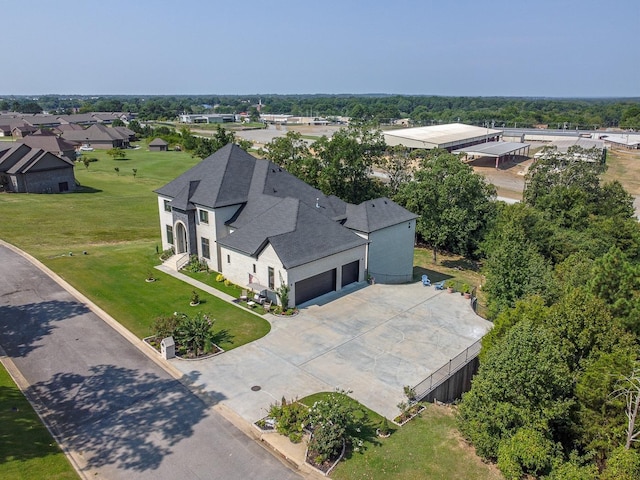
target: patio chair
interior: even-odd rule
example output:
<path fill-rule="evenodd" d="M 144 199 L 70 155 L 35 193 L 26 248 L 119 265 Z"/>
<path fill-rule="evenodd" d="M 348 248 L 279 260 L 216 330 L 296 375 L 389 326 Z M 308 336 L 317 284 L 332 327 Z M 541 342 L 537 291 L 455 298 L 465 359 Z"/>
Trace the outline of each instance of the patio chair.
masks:
<path fill-rule="evenodd" d="M 429 286 L 431 285 L 431 281 L 430 280 L 426 274 L 423 274 L 422 277 L 422 282 L 423 286 Z"/>
<path fill-rule="evenodd" d="M 265 312 L 270 312 L 270 311 L 272 304 L 270 301 L 266 301 L 263 305 L 263 307 Z"/>
<path fill-rule="evenodd" d="M 444 290 L 445 280 L 438 282 L 434 284 L 435 289 L 438 290 Z"/>
<path fill-rule="evenodd" d="M 240 301 L 245 301 L 245 303 L 248 299 L 248 294 L 247 290 L 243 289 L 239 298 Z"/>

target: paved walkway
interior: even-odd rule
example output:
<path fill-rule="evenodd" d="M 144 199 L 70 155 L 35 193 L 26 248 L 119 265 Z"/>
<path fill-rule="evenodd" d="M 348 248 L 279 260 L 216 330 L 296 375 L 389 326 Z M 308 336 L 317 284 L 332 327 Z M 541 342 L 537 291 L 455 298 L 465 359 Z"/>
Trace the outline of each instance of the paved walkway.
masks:
<path fill-rule="evenodd" d="M 141 342 L 78 292 L 35 259 L 0 242 L 0 359 L 41 415 L 81 475 L 86 478 L 131 479 L 221 478 L 230 479 L 292 479 L 300 477 L 219 413 L 225 410 L 223 393 L 210 391 L 206 397 L 196 396 L 175 378 L 181 375 L 164 362 L 164 369 L 141 350 Z M 228 412 L 228 417 L 232 419 L 236 413 Z"/>
<path fill-rule="evenodd" d="M 340 292 L 331 293 L 302 306 L 298 315 L 291 317 L 265 316 L 273 326 L 270 333 L 261 339 L 212 358 L 198 361 L 171 360 L 172 366 L 181 371 L 196 386 L 205 391 L 223 394 L 221 402 L 251 423 L 263 417 L 271 404 L 285 397 L 289 399 L 338 388 L 352 390 L 352 396 L 368 407 L 390 419 L 397 415 L 397 404 L 404 399 L 403 386 L 417 384 L 482 337 L 492 324 L 476 315 L 462 296 L 424 286 L 420 282 L 407 285 L 355 284 Z M 233 299 L 221 292 L 174 271 L 163 269 L 167 273 L 221 298 Z"/>

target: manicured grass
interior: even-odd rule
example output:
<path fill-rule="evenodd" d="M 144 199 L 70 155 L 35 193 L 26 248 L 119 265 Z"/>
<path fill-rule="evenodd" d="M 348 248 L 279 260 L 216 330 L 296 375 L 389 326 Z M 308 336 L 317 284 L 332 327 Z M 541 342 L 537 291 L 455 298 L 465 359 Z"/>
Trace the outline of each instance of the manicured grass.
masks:
<path fill-rule="evenodd" d="M 455 419 L 451 409 L 430 404 L 420 415 L 402 427 L 398 427 L 389 422 L 392 435 L 387 438 L 375 437 L 375 429 L 379 427 L 383 418 L 348 396 L 344 400 L 350 402 L 364 413 L 356 418 L 363 422 L 361 431 L 365 449 L 361 452 L 350 452 L 331 474 L 331 478 L 337 479 L 408 480 L 436 479 L 449 480 L 498 480 L 503 478 L 495 467 L 484 464 L 462 440 L 455 426 Z M 326 398 L 330 393 L 322 392 L 304 398 L 299 401 L 310 406 L 316 401 Z"/>
<path fill-rule="evenodd" d="M 497 480 L 503 478 L 495 468 L 485 464 L 464 444 L 455 428 L 455 418 L 448 408 L 429 405 L 422 414 L 394 432 L 386 439 L 378 438 L 375 445 L 367 445 L 364 453 L 354 453 L 345 461 L 341 462 L 331 476 L 335 479 L 408 480 L 436 479 L 447 480 Z"/>
<path fill-rule="evenodd" d="M 70 256 L 62 254 L 48 257 L 43 262 L 80 290 L 132 332 L 139 337 L 149 336 L 154 319 L 162 315 L 169 315 L 177 311 L 190 315 L 200 311 L 208 314 L 215 319 L 214 331 L 224 331 L 228 334 L 218 345 L 227 351 L 266 335 L 271 328 L 268 322 L 236 306 L 210 295 L 203 291 L 198 291 L 201 303 L 195 307 L 188 305 L 194 287 L 152 268 L 159 263 L 153 244 L 142 242 L 127 242 L 114 245 L 95 245 L 87 250 L 88 255 L 76 254 Z M 150 271 L 157 280 L 150 283 L 144 281 Z"/>
<path fill-rule="evenodd" d="M 193 287 L 154 270 L 153 266 L 159 263 L 156 247 L 160 246 L 157 198 L 153 191 L 196 164 L 198 160 L 183 152 L 147 152 L 144 146 L 138 150 L 126 150 L 127 160 L 113 160 L 103 151 L 86 152 L 87 157 L 99 158 L 86 169 L 82 163 L 76 165 L 76 177 L 86 192 L 56 195 L 0 194 L 0 208 L 3 220 L 0 224 L 0 237 L 31 253 L 105 310 L 137 336 L 149 336 L 153 320 L 158 316 L 180 311 L 187 313 L 206 312 L 216 319 L 215 330 L 227 330 L 228 336 L 220 344 L 226 351 L 266 335 L 270 328 L 268 322 L 244 310 L 199 291 L 202 302 L 197 308 L 188 306 Z M 150 284 L 143 282 L 150 270 L 159 280 Z M 134 167 L 138 170 L 136 178 L 131 174 Z M 119 176 L 113 169 L 120 167 Z"/>
<path fill-rule="evenodd" d="M 2 365 L 0 365 L 0 476 L 3 480 L 24 479 L 47 479 L 58 480 L 79 478 L 76 473 L 31 406 Z"/>

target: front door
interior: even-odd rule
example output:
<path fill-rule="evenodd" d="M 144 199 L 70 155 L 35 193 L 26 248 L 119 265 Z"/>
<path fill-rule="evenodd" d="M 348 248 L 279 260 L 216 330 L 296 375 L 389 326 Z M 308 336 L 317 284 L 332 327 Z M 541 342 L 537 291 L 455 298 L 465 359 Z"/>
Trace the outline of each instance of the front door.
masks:
<path fill-rule="evenodd" d="M 186 229 L 183 223 L 178 222 L 175 229 L 176 233 L 175 238 L 176 236 L 176 254 L 188 252 L 187 234 Z"/>

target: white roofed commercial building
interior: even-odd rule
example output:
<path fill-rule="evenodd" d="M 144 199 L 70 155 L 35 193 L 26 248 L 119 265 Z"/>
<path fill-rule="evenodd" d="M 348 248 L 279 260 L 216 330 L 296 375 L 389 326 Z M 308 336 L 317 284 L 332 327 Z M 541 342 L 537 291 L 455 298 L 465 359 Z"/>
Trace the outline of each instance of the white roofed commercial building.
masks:
<path fill-rule="evenodd" d="M 432 149 L 439 148 L 451 151 L 469 146 L 492 141 L 498 141 L 501 137 L 504 131 L 489 128 L 479 127 L 456 123 L 450 124 L 393 130 L 383 132 L 386 144 L 390 146 L 402 145 L 408 148 L 413 148 Z"/>

